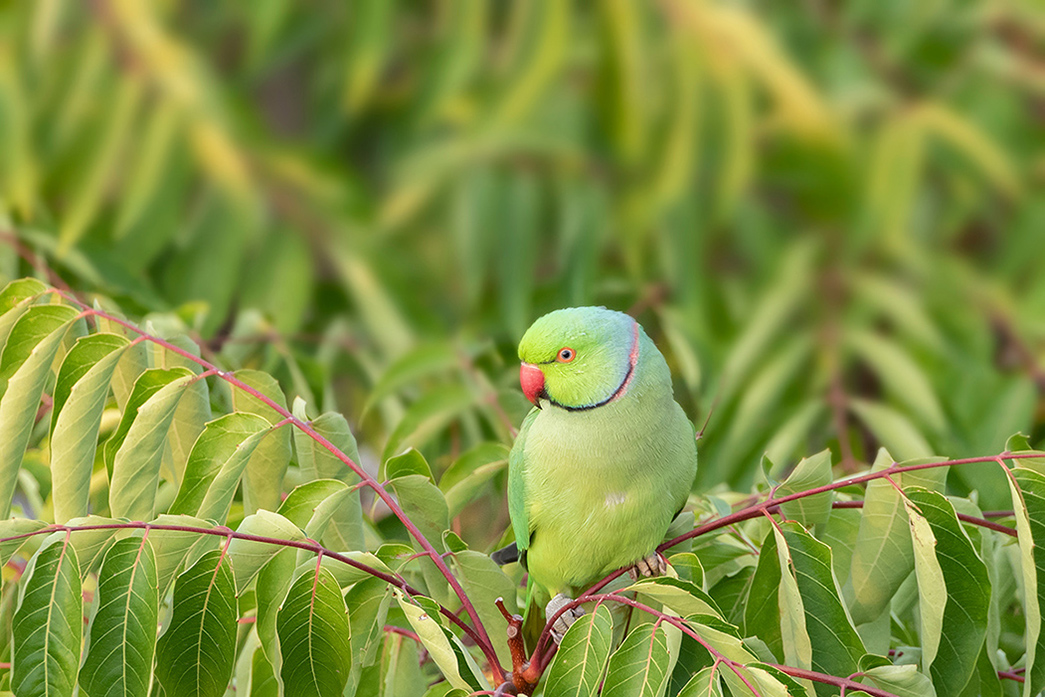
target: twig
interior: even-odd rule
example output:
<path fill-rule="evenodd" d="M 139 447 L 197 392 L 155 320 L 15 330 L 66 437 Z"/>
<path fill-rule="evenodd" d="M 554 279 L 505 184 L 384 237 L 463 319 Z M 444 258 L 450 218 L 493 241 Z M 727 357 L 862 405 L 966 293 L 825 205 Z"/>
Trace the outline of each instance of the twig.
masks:
<path fill-rule="evenodd" d="M 460 583 L 449 569 L 440 554 L 405 513 L 397 501 L 376 479 L 305 421 L 297 418 L 287 409 L 248 384 L 238 379 L 230 372 L 220 370 L 216 365 L 192 353 L 158 337 L 149 334 L 132 323 L 87 306 L 69 293 L 56 289 L 48 292 L 55 293 L 82 309 L 85 315 L 102 317 L 143 337 L 147 340 L 179 355 L 214 373 L 219 378 L 253 397 L 273 410 L 332 454 L 366 483 L 401 522 L 410 534 L 424 550 L 446 580 L 465 608 L 474 626 L 474 639 L 486 657 L 497 679 L 503 679 L 504 671 L 498 662 L 490 639 L 474 607 Z"/>

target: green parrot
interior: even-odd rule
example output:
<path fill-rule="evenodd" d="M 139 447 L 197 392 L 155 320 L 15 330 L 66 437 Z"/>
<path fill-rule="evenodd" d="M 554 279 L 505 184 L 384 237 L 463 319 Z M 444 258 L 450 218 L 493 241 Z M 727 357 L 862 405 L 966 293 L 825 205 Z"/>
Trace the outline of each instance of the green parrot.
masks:
<path fill-rule="evenodd" d="M 684 507 L 697 469 L 696 430 L 674 398 L 669 368 L 659 350 L 632 316 L 600 307 L 582 307 L 557 310 L 538 319 L 525 333 L 518 347 L 522 391 L 535 406 L 525 419 L 509 457 L 508 503 L 515 543 L 493 555 L 499 563 L 518 559 L 528 570 L 531 595 L 535 583 L 551 597 L 545 612 L 548 618 L 583 589 L 614 570 L 630 566 L 633 574 L 652 576 L 666 571 L 666 563 L 655 551 L 672 520 Z M 562 616 L 553 631 L 557 640 L 582 611 Z"/>

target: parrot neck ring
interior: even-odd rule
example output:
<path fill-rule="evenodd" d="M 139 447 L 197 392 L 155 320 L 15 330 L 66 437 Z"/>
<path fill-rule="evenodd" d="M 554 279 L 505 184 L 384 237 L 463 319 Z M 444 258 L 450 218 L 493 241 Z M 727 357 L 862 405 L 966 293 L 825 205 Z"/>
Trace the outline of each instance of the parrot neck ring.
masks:
<path fill-rule="evenodd" d="M 524 391 L 540 409 L 540 400 L 544 399 L 553 405 L 571 412 L 589 410 L 606 405 L 624 396 L 633 379 L 639 357 L 640 337 L 640 327 L 636 320 L 633 325 L 633 341 L 629 356 L 629 367 L 620 385 L 606 398 L 598 402 L 586 405 L 574 406 L 565 405 L 551 398 L 543 384 L 543 373 L 533 364 L 522 363 L 521 375 Z"/>

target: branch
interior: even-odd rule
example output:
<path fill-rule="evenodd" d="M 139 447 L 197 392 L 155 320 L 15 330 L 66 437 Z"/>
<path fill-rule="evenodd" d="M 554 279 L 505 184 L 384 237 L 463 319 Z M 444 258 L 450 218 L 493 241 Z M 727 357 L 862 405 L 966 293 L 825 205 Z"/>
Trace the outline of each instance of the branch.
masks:
<path fill-rule="evenodd" d="M 726 516 L 711 520 L 658 546 L 657 550 L 662 552 L 686 540 L 750 519 L 761 516 L 763 511 L 773 508 L 781 504 L 853 485 L 860 484 L 905 472 L 975 463 L 998 462 L 1005 459 L 1014 459 L 1041 458 L 1042 454 L 1033 452 L 1017 453 L 1005 451 L 997 455 L 969 458 L 902 466 L 896 463 L 885 469 L 843 479 L 836 482 L 793 494 L 769 499 Z M 621 570 L 600 582 L 596 590 L 621 574 Z"/>
<path fill-rule="evenodd" d="M 780 504 L 853 485 L 888 477 L 893 474 L 910 471 L 975 463 L 998 462 L 1004 459 L 1021 459 L 1042 457 L 1040 453 L 1015 453 L 1006 451 L 996 455 L 902 466 L 895 463 L 886 469 L 844 479 L 827 485 L 777 498 L 770 498 L 760 503 L 756 503 L 731 514 L 710 520 L 681 535 L 659 545 L 656 550 L 662 553 L 684 541 L 763 515 L 763 511 L 774 512 Z M 585 595 L 595 593 L 623 574 L 627 570 L 623 568 L 611 573 L 585 591 Z M 1015 530 L 982 519 L 966 520 L 967 516 L 958 516 L 963 520 L 1015 536 Z M 1002 517 L 1009 512 L 991 512 L 992 516 Z"/>
<path fill-rule="evenodd" d="M 484 653 L 498 680 L 503 680 L 505 674 L 497 659 L 492 643 L 473 605 L 459 582 L 449 569 L 439 553 L 401 508 L 397 500 L 371 475 L 312 427 L 311 423 L 297 418 L 290 411 L 256 389 L 235 377 L 231 372 L 220 370 L 216 365 L 173 344 L 146 332 L 132 323 L 86 305 L 69 293 L 57 289 L 46 292 L 56 294 L 84 311 L 84 315 L 104 318 L 167 350 L 177 354 L 195 363 L 236 388 L 245 392 L 272 409 L 327 450 L 357 475 L 396 516 L 429 557 L 447 581 L 469 616 L 474 626 L 476 643 Z"/>
<path fill-rule="evenodd" d="M 399 588 L 409 595 L 414 596 L 424 595 L 396 574 L 391 575 L 337 552 L 328 549 L 313 541 L 296 541 L 239 532 L 222 526 L 211 528 L 169 524 L 155 524 L 138 521 L 132 521 L 124 523 L 98 524 L 78 526 L 56 524 L 37 530 L 0 539 L 0 543 L 30 538 L 38 535 L 64 531 L 68 533 L 81 531 L 135 529 L 148 530 L 161 530 L 193 533 L 221 537 L 228 540 L 237 539 L 294 548 L 312 552 L 322 557 L 330 557 L 384 581 Z M 440 613 L 459 627 L 479 645 L 479 638 L 474 630 L 466 624 L 454 613 L 440 605 Z"/>
<path fill-rule="evenodd" d="M 996 523 L 986 519 L 955 512 L 957 518 L 964 522 L 976 525 L 1012 536 L 1017 538 L 1017 531 L 1013 528 Z M 863 508 L 864 501 L 837 501 L 832 503 L 832 508 L 845 509 Z"/>
<path fill-rule="evenodd" d="M 614 593 L 584 596 L 563 606 L 549 622 L 553 622 L 560 615 L 568 610 L 585 602 L 600 602 L 609 601 L 624 604 L 654 616 L 660 621 L 673 625 L 692 638 L 707 650 L 715 659 L 716 663 L 722 663 L 728 666 L 755 695 L 760 694 L 739 671 L 746 665 L 728 658 L 714 648 L 693 629 L 680 618 L 666 614 L 642 603 Z M 849 690 L 858 690 L 875 697 L 896 697 L 892 693 L 845 678 L 788 666 L 775 664 L 767 664 L 795 678 L 810 680 Z M 548 655 L 549 661 L 557 647 L 553 646 Z M 548 663 L 544 662 L 542 670 Z"/>

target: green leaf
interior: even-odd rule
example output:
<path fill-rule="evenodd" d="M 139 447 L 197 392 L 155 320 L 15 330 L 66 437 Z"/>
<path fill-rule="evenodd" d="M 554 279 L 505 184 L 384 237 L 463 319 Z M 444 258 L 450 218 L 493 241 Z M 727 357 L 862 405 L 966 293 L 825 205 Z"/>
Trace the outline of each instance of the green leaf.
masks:
<path fill-rule="evenodd" d="M 594 609 L 575 621 L 567 631 L 549 669 L 545 689 L 546 694 L 567 697 L 593 696 L 597 693 L 610 653 L 613 622 L 609 607 L 600 603 Z"/>
<path fill-rule="evenodd" d="M 786 542 L 774 529 L 768 533 L 759 552 L 758 563 L 751 581 L 744 610 L 744 631 L 746 635 L 754 635 L 763 641 L 779 662 L 794 658 L 795 646 L 785 647 L 785 634 L 805 634 L 804 643 L 806 667 L 811 666 L 811 649 L 805 621 L 805 611 L 794 575 L 791 569 L 790 556 L 786 549 Z M 783 554 L 780 547 L 785 547 Z"/>
<path fill-rule="evenodd" d="M 636 627 L 629 633 L 620 646 L 610 657 L 602 694 L 611 695 L 618 694 L 639 697 L 659 697 L 669 677 L 667 669 L 669 658 L 666 633 L 650 622 Z"/>
<path fill-rule="evenodd" d="M 812 647 L 812 670 L 832 675 L 848 675 L 858 670 L 858 662 L 866 651 L 840 598 L 839 589 L 832 570 L 830 548 L 812 536 L 797 523 L 784 523 L 782 528 L 791 556 L 806 615 L 806 623 Z M 825 686 L 817 685 L 817 695 L 829 694 Z"/>
<path fill-rule="evenodd" d="M 158 597 L 155 558 L 150 544 L 144 536 L 117 541 L 106 553 L 99 576 L 97 595 L 98 609 L 91 623 L 89 648 L 80 676 L 80 687 L 88 695 L 148 696 L 157 631 Z"/>
<path fill-rule="evenodd" d="M 990 658 L 991 655 L 986 644 L 977 659 L 975 667 L 969 680 L 959 697 L 1003 697 L 1002 681 Z"/>
<path fill-rule="evenodd" d="M 1023 433 L 1016 433 L 1008 438 L 1005 445 L 1005 450 L 1010 452 L 1024 454 L 1038 453 L 1042 457 L 1024 457 L 1019 459 L 1016 463 L 1018 467 L 1033 470 L 1041 474 L 1045 474 L 1045 452 L 1033 449 L 1030 445 L 1028 438 Z"/>
<path fill-rule="evenodd" d="M 208 385 L 205 379 L 197 379 L 188 384 L 177 407 L 168 433 L 167 442 L 162 461 L 161 473 L 173 486 L 179 487 L 184 478 L 186 466 L 193 446 L 204 429 L 207 422 L 212 418 Z"/>
<path fill-rule="evenodd" d="M 435 543 L 442 538 L 443 531 L 450 527 L 448 509 L 442 493 L 426 476 L 419 474 L 410 474 L 391 480 L 390 485 L 406 514 L 429 542 Z M 449 587 L 441 573 L 429 557 L 418 560 L 428 588 L 428 594 L 439 600 L 449 601 Z M 417 553 L 424 551 L 416 539 L 411 538 L 411 543 Z"/>
<path fill-rule="evenodd" d="M 81 338 L 65 357 L 56 382 L 51 444 L 52 495 L 55 521 L 61 524 L 74 517 L 87 515 L 90 480 L 92 475 L 101 420 L 110 390 L 109 385 L 117 364 L 129 342 L 121 336 L 109 334 L 97 334 Z"/>
<path fill-rule="evenodd" d="M 893 341 L 865 331 L 855 331 L 846 333 L 846 340 L 864 362 L 868 364 L 890 395 L 903 404 L 926 426 L 934 433 L 941 433 L 947 428 L 947 422 L 943 410 L 928 378 L 906 351 Z"/>
<path fill-rule="evenodd" d="M 771 531 L 776 541 L 776 555 L 779 571 L 778 603 L 783 654 L 785 663 L 799 668 L 808 669 L 812 664 L 812 645 L 807 623 L 807 613 L 803 596 L 798 585 L 798 567 L 793 559 L 785 534 L 774 524 Z"/>
<path fill-rule="evenodd" d="M 363 415 L 367 414 L 375 404 L 404 386 L 428 376 L 446 372 L 462 363 L 462 355 L 451 343 L 426 343 L 415 348 L 395 360 L 382 374 L 371 390 L 363 409 Z"/>
<path fill-rule="evenodd" d="M 853 411 L 885 448 L 898 455 L 901 460 L 931 456 L 934 451 L 919 430 L 901 413 L 889 406 L 867 400 L 855 398 L 850 400 L 850 406 Z"/>
<path fill-rule="evenodd" d="M 290 460 L 292 447 L 290 428 L 280 428 L 272 431 L 257 446 L 247 465 L 243 483 L 244 511 L 249 514 L 259 509 L 275 510 L 280 504 L 284 475 Z M 282 408 L 286 410 L 286 399 L 276 379 L 265 373 L 253 370 L 239 370 L 234 373 L 234 377 L 256 390 Z M 283 415 L 253 395 L 238 387 L 232 387 L 232 402 L 235 411 L 248 412 L 266 418 L 273 426 L 285 420 Z"/>
<path fill-rule="evenodd" d="M 276 677 L 274 668 L 264 652 L 257 644 L 256 633 L 251 633 L 241 649 L 235 675 L 237 694 L 241 691 L 254 697 L 280 697 L 280 685 Z"/>
<path fill-rule="evenodd" d="M 16 321 L 7 337 L 0 359 L 0 390 L 6 390 L 10 379 L 37 350 L 44 340 L 60 330 L 66 329 L 78 312 L 68 305 L 50 304 L 29 307 Z M 61 336 L 53 346 L 56 352 L 61 339 L 66 333 L 61 331 Z M 46 368 L 50 369 L 52 365 L 48 362 Z"/>
<path fill-rule="evenodd" d="M 937 541 L 933 528 L 925 517 L 918 510 L 917 503 L 905 500 L 905 509 L 908 516 L 919 596 L 920 632 L 922 654 L 921 659 L 923 672 L 928 672 L 936 657 L 942 632 L 944 615 L 949 593 L 937 549 Z"/>
<path fill-rule="evenodd" d="M 12 518 L 5 520 L 0 520 L 0 539 L 15 537 L 46 528 L 48 525 L 45 521 L 21 518 Z M 27 542 L 33 538 L 24 537 L 19 539 L 6 539 L 0 543 L 0 568 L 6 565 L 12 556 Z"/>
<path fill-rule="evenodd" d="M 1015 508 L 1024 584 L 1024 610 L 1026 614 L 1026 680 L 1023 693 L 1024 697 L 1037 694 L 1045 684 L 1045 632 L 1042 632 L 1041 610 L 1045 603 L 1045 476 L 1031 469 L 1015 468 L 1011 473 L 1020 491 L 1013 490 L 1013 504 Z"/>
<path fill-rule="evenodd" d="M 909 525 L 902 497 L 890 482 L 882 478 L 868 483 L 859 529 L 853 551 L 849 579 L 846 585 L 845 594 L 853 620 L 858 625 L 872 621 L 878 617 L 914 566 Z M 945 468 L 937 472 L 931 469 L 891 476 L 898 486 L 923 484 L 928 485 L 934 480 L 946 475 Z M 871 472 L 881 471 L 892 465 L 893 461 L 887 450 L 881 449 Z"/>
<path fill-rule="evenodd" d="M 517 613 L 515 585 L 488 555 L 470 550 L 456 552 L 452 557 L 452 568 L 479 615 L 481 621 L 491 637 L 505 637 L 507 630 L 507 622 L 495 605 L 495 600 L 500 597 L 511 614 Z M 511 657 L 506 641 L 494 641 L 494 646 L 500 660 L 507 665 L 511 664 Z"/>
<path fill-rule="evenodd" d="M 916 665 L 886 665 L 868 669 L 864 671 L 863 681 L 872 683 L 879 688 L 887 691 L 899 697 L 936 697 L 937 693 L 928 677 L 918 671 Z"/>
<path fill-rule="evenodd" d="M 31 308 L 15 325 L 4 349 L 0 374 L 0 387 L 6 382 L 6 388 L 0 401 L 0 519 L 8 517 L 19 470 L 29 441 L 44 388 L 51 374 L 51 367 L 76 312 L 67 306 L 42 306 L 43 314 L 33 313 L 37 308 Z"/>
<path fill-rule="evenodd" d="M 342 482 L 331 479 L 320 479 L 296 486 L 284 500 L 277 512 L 299 527 L 303 529 L 313 517 L 317 506 L 327 499 L 346 490 L 346 485 Z"/>
<path fill-rule="evenodd" d="M 0 315 L 6 314 L 11 309 L 27 300 L 35 298 L 48 290 L 48 286 L 34 278 L 24 278 L 9 281 L 0 292 Z"/>
<path fill-rule="evenodd" d="M 676 696 L 678 697 L 722 697 L 719 673 L 717 667 L 709 666 L 698 671 Z"/>
<path fill-rule="evenodd" d="M 346 606 L 337 583 L 327 570 L 317 568 L 315 574 L 304 574 L 293 583 L 277 617 L 277 629 L 282 657 L 281 675 L 286 696 L 310 696 L 321 697 L 340 694 L 347 682 L 352 660 L 349 623 Z"/>
<path fill-rule="evenodd" d="M 335 479 L 345 483 L 350 488 L 361 482 L 359 476 L 325 447 L 301 430 L 294 428 L 293 434 L 299 467 L 307 479 Z M 360 550 L 365 549 L 361 504 L 358 490 L 345 496 L 334 512 L 324 532 L 323 542 L 329 548 L 337 550 Z M 312 428 L 358 465 L 360 460 L 356 441 L 344 416 L 335 412 L 327 412 L 311 422 Z M 303 405 L 295 403 L 295 416 L 305 419 Z"/>
<path fill-rule="evenodd" d="M 218 418 L 208 423 L 196 441 L 189 456 L 181 486 L 175 499 L 168 510 L 170 514 L 193 515 L 223 523 L 243 472 L 255 449 L 269 431 L 270 422 L 254 414 L 235 412 Z"/>
<path fill-rule="evenodd" d="M 257 613 L 255 626 L 260 646 L 272 668 L 274 677 L 278 685 L 282 687 L 281 671 L 282 659 L 277 631 L 277 616 L 294 579 L 296 554 L 293 548 L 279 548 L 275 556 L 266 563 L 259 572 L 256 587 Z"/>
<path fill-rule="evenodd" d="M 82 605 L 80 571 L 75 551 L 69 543 L 68 535 L 62 535 L 45 544 L 31 560 L 24 573 L 21 592 L 12 625 L 13 653 L 11 671 L 11 689 L 20 697 L 42 697 L 71 696 L 74 692 L 81 651 Z"/>
<path fill-rule="evenodd" d="M 936 553 L 946 586 L 946 606 L 942 619 L 942 629 L 939 650 L 931 667 L 931 675 L 938 694 L 959 694 L 969 680 L 984 645 L 991 594 L 991 587 L 986 566 L 977 553 L 971 540 L 957 518 L 953 506 L 942 494 L 922 489 L 907 490 L 909 498 L 916 505 L 931 527 L 936 540 Z"/>
<path fill-rule="evenodd" d="M 235 538 L 230 541 L 228 548 L 228 555 L 234 562 L 236 588 L 243 590 L 258 571 L 283 548 L 277 545 L 264 542 Z M 237 528 L 237 532 L 285 540 L 302 541 L 306 538 L 299 528 L 282 516 L 262 509 L 256 513 L 246 517 Z"/>
<path fill-rule="evenodd" d="M 384 633 L 383 629 L 392 597 L 392 587 L 381 579 L 371 577 L 356 583 L 346 592 L 345 597 L 351 629 L 352 654 L 354 662 L 362 667 L 372 665 L 376 658 L 379 645 Z"/>
<path fill-rule="evenodd" d="M 383 683 L 386 695 L 394 695 L 398 697 L 422 697 L 426 681 L 419 662 L 421 646 L 411 638 L 398 633 L 387 632 L 384 638 L 380 670 L 384 677 Z"/>
<path fill-rule="evenodd" d="M 233 670 L 236 646 L 237 614 L 234 583 L 229 561 L 223 552 L 215 550 L 207 553 L 176 579 L 170 624 L 157 643 L 156 676 L 167 697 L 220 697 L 225 694 Z"/>
<path fill-rule="evenodd" d="M 439 488 L 445 493 L 450 517 L 455 518 L 467 504 L 473 501 L 483 486 L 499 473 L 505 470 L 507 466 L 509 448 L 503 444 L 483 442 L 459 457 L 444 473 L 439 482 Z"/>
<path fill-rule="evenodd" d="M 832 482 L 831 450 L 824 450 L 814 456 L 803 458 L 791 473 L 776 490 L 777 498 L 827 485 Z M 831 515 L 833 492 L 829 491 L 784 503 L 781 507 L 786 517 L 797 521 L 808 527 L 825 523 Z"/>
<path fill-rule="evenodd" d="M 384 477 L 390 480 L 409 475 L 420 475 L 431 481 L 434 481 L 430 467 L 422 454 L 414 448 L 409 448 L 402 453 L 387 460 L 384 465 Z"/>
<path fill-rule="evenodd" d="M 95 567 L 119 531 L 112 528 L 74 530 L 69 533 L 71 546 L 75 549 L 82 576 L 82 578 Z M 91 515 L 83 517 L 70 519 L 67 524 L 72 527 L 80 526 L 113 525 L 119 525 L 122 521 L 100 516 Z M 50 537 L 55 538 L 60 537 L 64 533 L 56 532 Z"/>
<path fill-rule="evenodd" d="M 680 615 L 688 615 L 697 614 L 721 617 L 721 612 L 711 597 L 700 588 L 691 582 L 681 579 L 663 576 L 646 579 L 642 579 L 628 586 L 625 590 L 636 591 L 649 598 L 664 604 Z"/>
<path fill-rule="evenodd" d="M 388 439 L 382 457 L 383 461 L 402 452 L 405 448 L 412 447 L 420 448 L 441 431 L 463 412 L 474 405 L 475 397 L 469 390 L 457 383 L 436 391 L 427 393 L 411 405 Z"/>
<path fill-rule="evenodd" d="M 6 285 L 0 293 L 0 348 L 5 344 L 14 326 L 19 320 L 30 308 L 35 300 L 49 288 L 36 279 L 26 278 L 12 281 Z"/>
<path fill-rule="evenodd" d="M 123 517 L 133 520 L 150 520 L 154 517 L 161 462 L 167 442 L 168 432 L 180 400 L 189 384 L 196 379 L 191 373 L 175 379 L 162 387 L 142 404 L 126 433 L 126 437 L 114 455 L 109 501 L 111 514 L 116 517 Z"/>
<path fill-rule="evenodd" d="M 208 547 L 217 545 L 220 539 L 213 536 L 190 531 L 151 529 L 149 537 L 156 561 L 157 571 L 157 585 L 161 596 L 166 596 L 166 591 L 185 561 L 195 552 L 200 552 Z M 164 525 L 179 526 L 207 529 L 214 528 L 211 522 L 188 516 L 163 514 L 159 516 L 153 523 Z"/>
<path fill-rule="evenodd" d="M 56 379 L 52 395 L 51 428 L 52 435 L 58 418 L 74 386 L 100 361 L 119 349 L 125 348 L 130 342 L 123 336 L 118 334 L 98 333 L 79 338 L 64 357 Z"/>
<path fill-rule="evenodd" d="M 400 590 L 394 589 L 394 593 L 400 607 L 412 628 L 418 635 L 434 662 L 448 682 L 457 688 L 472 692 L 473 688 L 462 676 L 457 655 L 445 631 L 440 624 L 438 619 L 427 612 L 421 607 L 409 601 Z"/>
<path fill-rule="evenodd" d="M 123 410 L 120 422 L 116 430 L 106 441 L 103 456 L 111 479 L 116 454 L 124 442 L 131 427 L 145 403 L 161 389 L 176 380 L 192 377 L 194 373 L 186 368 L 179 367 L 171 369 L 150 369 L 138 375 Z"/>

